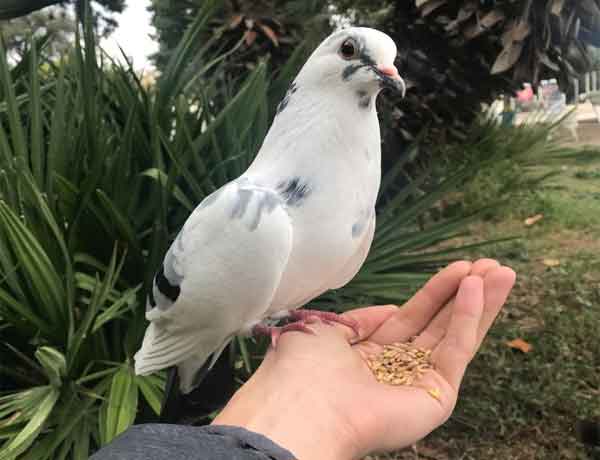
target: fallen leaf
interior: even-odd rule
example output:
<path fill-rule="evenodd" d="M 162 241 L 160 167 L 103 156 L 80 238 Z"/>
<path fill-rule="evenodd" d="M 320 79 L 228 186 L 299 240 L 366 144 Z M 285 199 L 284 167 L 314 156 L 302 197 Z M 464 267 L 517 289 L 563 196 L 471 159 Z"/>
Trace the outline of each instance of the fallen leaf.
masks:
<path fill-rule="evenodd" d="M 533 346 L 527 342 L 520 338 L 517 338 L 506 343 L 506 345 L 510 347 L 511 348 L 519 350 L 524 353 L 529 353 L 533 348 Z"/>
<path fill-rule="evenodd" d="M 509 21 L 505 28 L 505 30 L 501 37 L 501 42 L 503 47 L 505 47 L 509 45 L 513 40 L 512 39 L 512 30 L 517 21 L 513 20 Z"/>
<path fill-rule="evenodd" d="M 560 16 L 561 13 L 563 8 L 564 2 L 564 0 L 554 0 L 552 4 L 551 11 L 553 15 Z"/>
<path fill-rule="evenodd" d="M 257 33 L 255 31 L 251 30 L 247 30 L 244 35 L 245 42 L 247 46 L 251 46 L 253 44 L 257 37 Z"/>
<path fill-rule="evenodd" d="M 274 45 L 274 46 L 278 47 L 279 45 L 278 37 L 277 36 L 273 29 L 268 26 L 264 24 L 260 23 L 259 26 L 262 30 L 265 35 L 269 38 Z"/>
<path fill-rule="evenodd" d="M 433 0 L 424 5 L 424 6 L 421 11 L 421 15 L 424 17 L 427 16 L 432 12 L 438 8 L 446 3 L 446 0 Z"/>
<path fill-rule="evenodd" d="M 465 28 L 463 32 L 463 36 L 469 40 L 470 40 L 476 37 L 481 34 L 484 30 L 481 26 L 479 22 L 478 22 L 471 24 Z"/>
<path fill-rule="evenodd" d="M 237 14 L 232 17 L 229 22 L 229 27 L 230 29 L 234 29 L 238 27 L 240 24 L 243 18 L 243 15 L 241 14 Z"/>
<path fill-rule="evenodd" d="M 544 217 L 543 214 L 537 214 L 533 216 L 526 219 L 525 220 L 524 222 L 525 226 L 531 226 L 535 224 L 540 221 Z"/>
<path fill-rule="evenodd" d="M 487 31 L 499 22 L 505 20 L 505 14 L 500 10 L 496 9 L 491 11 L 482 18 L 475 23 L 467 27 L 464 32 L 464 37 L 470 40 L 478 36 Z"/>
<path fill-rule="evenodd" d="M 543 259 L 543 264 L 548 267 L 556 267 L 560 265 L 560 260 L 556 259 Z"/>
<path fill-rule="evenodd" d="M 477 10 L 478 6 L 478 2 L 474 1 L 470 1 L 463 6 L 459 11 L 456 20 L 457 22 L 461 23 L 465 21 L 471 17 Z"/>
<path fill-rule="evenodd" d="M 514 66 L 514 65 L 518 60 L 521 55 L 524 46 L 522 42 L 513 41 L 506 46 L 498 56 L 490 72 L 493 76 L 494 75 L 505 72 Z"/>
<path fill-rule="evenodd" d="M 484 16 L 481 20 L 481 24 L 484 29 L 489 29 L 495 25 L 499 22 L 505 19 L 505 15 L 503 11 L 498 9 L 494 9 Z"/>
<path fill-rule="evenodd" d="M 512 40 L 520 42 L 524 40 L 530 33 L 531 29 L 527 21 L 518 21 L 516 25 L 512 28 L 511 33 Z"/>

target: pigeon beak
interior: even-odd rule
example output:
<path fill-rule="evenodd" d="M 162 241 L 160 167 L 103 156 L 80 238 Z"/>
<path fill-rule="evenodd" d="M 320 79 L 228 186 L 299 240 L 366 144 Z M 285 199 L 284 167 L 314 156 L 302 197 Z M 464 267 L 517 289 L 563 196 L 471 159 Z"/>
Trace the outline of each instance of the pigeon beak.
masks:
<path fill-rule="evenodd" d="M 404 97 L 406 92 L 406 85 L 404 81 L 400 76 L 397 69 L 394 65 L 379 65 L 375 67 L 375 71 L 380 77 L 385 86 L 389 87 L 397 91 L 401 92 L 402 97 Z"/>

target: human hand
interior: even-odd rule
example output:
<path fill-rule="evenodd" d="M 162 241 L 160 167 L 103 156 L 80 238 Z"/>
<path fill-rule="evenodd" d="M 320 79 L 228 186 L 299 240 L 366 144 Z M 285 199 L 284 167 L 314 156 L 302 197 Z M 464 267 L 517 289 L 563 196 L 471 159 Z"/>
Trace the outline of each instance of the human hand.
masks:
<path fill-rule="evenodd" d="M 275 350 L 270 350 L 256 373 L 236 394 L 213 423 L 240 426 L 263 434 L 289 450 L 301 460 L 358 458 L 372 451 L 398 449 L 412 444 L 446 421 L 454 408 L 465 369 L 475 354 L 512 288 L 515 278 L 514 272 L 492 260 L 483 259 L 474 263 L 456 262 L 438 273 L 412 298 L 401 308 L 389 305 L 359 309 L 344 313 L 359 323 L 360 339 L 352 344 L 353 332 L 344 326 L 328 326 L 320 323 L 310 324 L 316 334 L 290 332 L 282 335 Z M 387 344 L 406 341 L 415 336 L 414 346 L 431 349 L 435 369 L 428 371 L 413 387 L 388 385 L 377 382 L 366 364 L 366 358 L 377 353 Z M 439 400 L 428 394 L 427 388 L 440 390 Z"/>

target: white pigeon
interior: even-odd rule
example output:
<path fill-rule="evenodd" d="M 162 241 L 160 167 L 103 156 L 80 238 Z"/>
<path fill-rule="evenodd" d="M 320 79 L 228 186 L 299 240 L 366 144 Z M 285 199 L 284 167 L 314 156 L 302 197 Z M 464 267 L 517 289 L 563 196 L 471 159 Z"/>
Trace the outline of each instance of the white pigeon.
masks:
<path fill-rule="evenodd" d="M 282 330 L 304 330 L 303 323 L 307 315 L 294 311 L 327 290 L 342 287 L 354 277 L 366 258 L 373 238 L 375 226 L 375 204 L 381 177 L 380 131 L 375 102 L 377 94 L 386 86 L 404 92 L 405 86 L 394 65 L 397 49 L 392 39 L 382 32 L 367 28 L 348 28 L 332 34 L 315 50 L 297 76 L 278 108 L 276 116 L 259 152 L 247 171 L 203 200 L 190 216 L 168 251 L 155 279 L 146 317 L 150 322 L 141 348 L 135 356 L 135 372 L 142 375 L 177 365 L 181 393 L 187 394 L 197 385 L 199 370 L 210 368 L 225 347 L 236 335 L 268 331 L 275 338 L 282 329 L 269 326 L 269 319 L 289 316 L 301 320 Z M 334 315 L 316 313 L 325 320 L 353 324 Z"/>

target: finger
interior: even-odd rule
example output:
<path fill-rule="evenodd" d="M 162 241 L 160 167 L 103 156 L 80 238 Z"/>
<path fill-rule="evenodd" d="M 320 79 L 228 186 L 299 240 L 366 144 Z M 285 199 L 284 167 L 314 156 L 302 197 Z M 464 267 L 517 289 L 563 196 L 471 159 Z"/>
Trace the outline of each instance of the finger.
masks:
<path fill-rule="evenodd" d="M 446 333 L 451 315 L 454 302 L 454 298 L 439 312 L 415 340 L 415 346 L 429 349 L 433 349 L 443 338 Z M 500 266 L 498 262 L 492 259 L 480 259 L 473 263 L 470 274 L 484 278 L 488 272 Z"/>
<path fill-rule="evenodd" d="M 502 266 L 489 271 L 484 278 L 484 290 L 485 306 L 478 330 L 478 336 L 477 349 L 480 347 L 482 342 L 504 304 L 516 280 L 516 275 L 514 271 L 508 267 Z"/>
<path fill-rule="evenodd" d="M 458 291 L 446 335 L 432 354 L 432 358 L 438 371 L 457 391 L 465 371 L 477 348 L 479 326 L 484 307 L 484 283 L 481 277 L 475 276 L 469 276 L 462 281 Z"/>
<path fill-rule="evenodd" d="M 343 332 L 347 340 L 358 341 L 367 339 L 376 330 L 394 314 L 399 311 L 399 307 L 395 305 L 385 305 L 381 306 L 371 306 L 347 311 L 341 316 L 350 318 L 358 323 L 359 337 L 357 338 L 354 331 L 349 327 L 338 325 Z"/>
<path fill-rule="evenodd" d="M 405 304 L 373 333 L 370 339 L 383 344 L 399 341 L 405 341 L 421 332 L 436 314 L 456 292 L 462 279 L 470 272 L 472 263 L 465 261 L 452 263 L 434 276 Z"/>
<path fill-rule="evenodd" d="M 492 269 L 500 266 L 500 264 L 497 260 L 488 258 L 479 259 L 472 264 L 472 268 L 470 273 L 471 275 L 483 277 L 484 275 Z"/>

